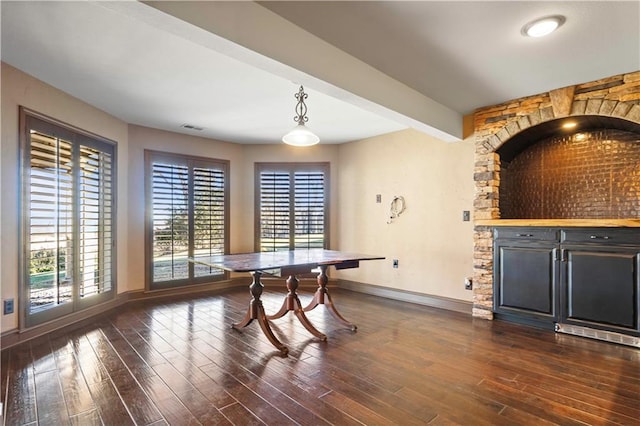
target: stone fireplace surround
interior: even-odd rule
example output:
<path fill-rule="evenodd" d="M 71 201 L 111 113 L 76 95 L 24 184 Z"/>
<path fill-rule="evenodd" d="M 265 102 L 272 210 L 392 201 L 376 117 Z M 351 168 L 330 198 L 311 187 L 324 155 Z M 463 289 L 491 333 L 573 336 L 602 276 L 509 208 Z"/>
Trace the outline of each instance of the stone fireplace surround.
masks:
<path fill-rule="evenodd" d="M 479 109 L 474 114 L 475 156 L 474 182 L 476 188 L 474 202 L 474 264 L 473 316 L 486 319 L 493 319 L 493 245 L 492 226 L 500 224 L 501 216 L 499 199 L 501 162 L 500 155 L 507 143 L 520 139 L 526 134 L 542 134 L 535 129 L 553 128 L 552 123 L 564 118 L 572 118 L 580 123 L 594 122 L 594 117 L 610 118 L 626 129 L 636 130 L 640 124 L 640 70 L 591 82 L 554 90 L 537 95 L 514 100 L 498 105 Z M 566 219 L 562 226 L 640 226 L 640 218 L 636 216 L 627 218 L 603 219 Z M 553 224 L 560 225 L 559 220 Z"/>

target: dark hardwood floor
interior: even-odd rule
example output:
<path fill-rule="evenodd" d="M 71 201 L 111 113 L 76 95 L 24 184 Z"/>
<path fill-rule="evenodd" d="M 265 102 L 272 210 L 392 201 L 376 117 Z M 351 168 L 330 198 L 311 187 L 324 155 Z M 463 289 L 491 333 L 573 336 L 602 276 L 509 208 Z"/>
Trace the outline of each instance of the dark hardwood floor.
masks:
<path fill-rule="evenodd" d="M 328 334 L 328 342 L 317 341 L 306 331 L 291 312 L 274 323 L 274 332 L 290 349 L 289 357 L 281 358 L 255 322 L 241 332 L 230 329 L 228 324 L 241 320 L 247 309 L 248 290 L 228 293 L 130 305 L 73 330 L 59 331 L 3 351 L 1 384 L 5 425 L 102 424 L 106 425 L 287 424 L 315 425 L 326 424 L 347 425 L 422 424 L 449 425 L 640 424 L 640 350 L 496 321 L 476 320 L 461 314 L 344 291 L 333 290 L 334 300 L 341 313 L 359 326 L 357 333 L 343 327 L 321 306 L 308 314 L 318 329 Z M 262 297 L 268 314 L 279 309 L 284 294 L 267 291 Z M 311 299 L 311 292 L 300 292 L 303 305 Z"/>

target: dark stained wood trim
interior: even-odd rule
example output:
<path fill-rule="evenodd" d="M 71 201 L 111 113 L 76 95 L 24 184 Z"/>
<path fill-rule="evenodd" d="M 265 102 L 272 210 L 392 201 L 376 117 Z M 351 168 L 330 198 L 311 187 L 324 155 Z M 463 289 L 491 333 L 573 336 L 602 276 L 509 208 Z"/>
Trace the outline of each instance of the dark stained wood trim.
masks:
<path fill-rule="evenodd" d="M 380 286 L 355 282 L 347 280 L 338 280 L 337 287 L 384 298 L 444 309 L 471 315 L 472 311 L 472 302 L 465 301 L 438 296 L 396 289 Z"/>

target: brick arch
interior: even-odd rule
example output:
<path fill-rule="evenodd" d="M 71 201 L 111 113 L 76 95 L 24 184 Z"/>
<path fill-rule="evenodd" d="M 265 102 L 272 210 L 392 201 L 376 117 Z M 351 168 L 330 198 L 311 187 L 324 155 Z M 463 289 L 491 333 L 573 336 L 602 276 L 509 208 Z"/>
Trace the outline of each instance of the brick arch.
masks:
<path fill-rule="evenodd" d="M 524 115 L 513 121 L 507 124 L 490 137 L 488 145 L 493 153 L 515 136 L 528 129 L 537 125 L 563 118 L 578 116 L 591 115 L 615 118 L 629 121 L 640 126 L 640 103 L 631 101 L 623 102 L 619 101 L 594 98 L 587 100 L 574 100 L 571 105 L 569 113 L 556 115 L 554 107 L 539 109 L 527 115 Z"/>

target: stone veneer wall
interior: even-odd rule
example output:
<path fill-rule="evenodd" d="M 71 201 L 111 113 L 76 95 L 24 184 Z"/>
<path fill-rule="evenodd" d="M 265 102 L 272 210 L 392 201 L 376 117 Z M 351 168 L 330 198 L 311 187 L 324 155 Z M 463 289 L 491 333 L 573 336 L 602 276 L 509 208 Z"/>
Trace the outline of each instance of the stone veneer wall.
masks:
<path fill-rule="evenodd" d="M 549 121 L 570 116 L 593 115 L 616 117 L 640 124 L 640 70 L 591 82 L 554 90 L 537 95 L 514 100 L 498 105 L 479 109 L 474 113 L 475 161 L 474 179 L 476 188 L 474 203 L 474 220 L 500 219 L 499 201 L 500 157 L 495 151 L 512 137 L 530 127 Z M 474 229 L 474 273 L 473 316 L 488 319 L 493 319 L 493 266 L 492 227 L 476 225 Z"/>

